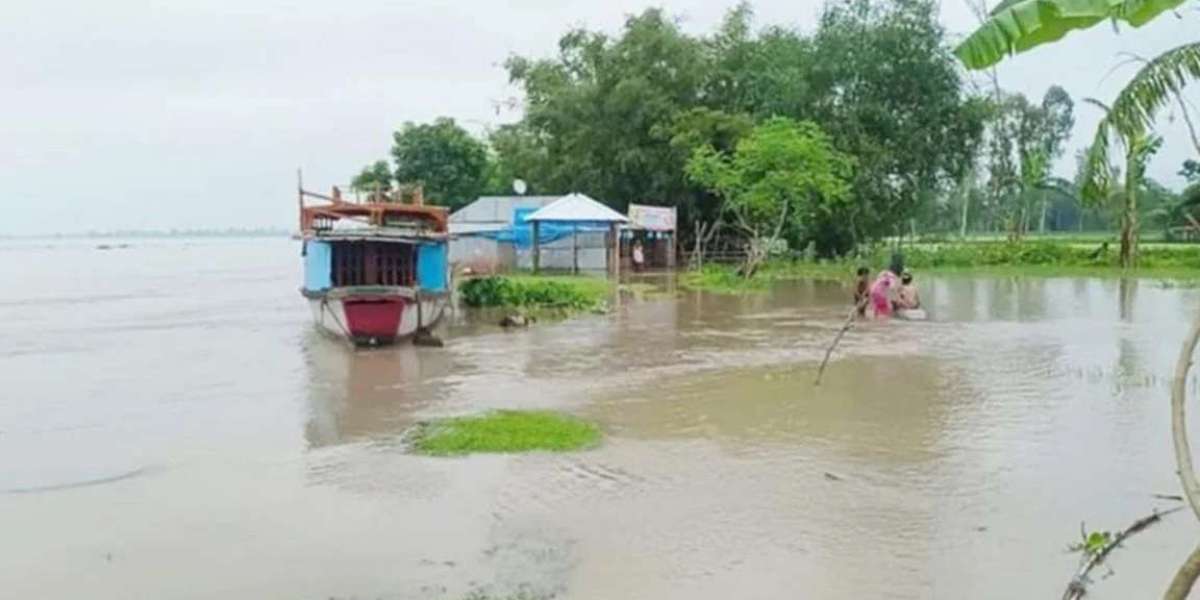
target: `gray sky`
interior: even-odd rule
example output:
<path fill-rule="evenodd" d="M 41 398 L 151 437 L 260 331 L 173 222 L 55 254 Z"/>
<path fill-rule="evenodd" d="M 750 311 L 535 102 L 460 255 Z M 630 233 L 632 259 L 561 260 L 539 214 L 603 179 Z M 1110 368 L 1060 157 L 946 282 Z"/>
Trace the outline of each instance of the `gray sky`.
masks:
<path fill-rule="evenodd" d="M 495 109 L 494 100 L 514 95 L 499 64 L 511 53 L 538 56 L 553 54 L 558 37 L 572 25 L 616 31 L 627 14 L 658 5 L 683 18 L 686 30 L 709 32 L 734 2 L 609 0 L 458 1 L 386 0 L 239 0 L 101 1 L 5 0 L 0 6 L 0 184 L 6 210 L 0 233 L 21 234 L 87 230 L 293 226 L 295 222 L 295 169 L 303 167 L 306 185 L 322 188 L 346 182 L 361 165 L 387 155 L 391 131 L 406 120 L 421 121 L 448 114 L 479 133 L 488 125 L 516 120 L 518 113 Z M 1116 34 L 1105 25 L 1003 63 L 1001 85 L 1039 98 L 1051 83 L 1063 85 L 1077 100 L 1085 95 L 1110 100 L 1136 68 L 1131 65 L 1105 77 L 1127 51 L 1150 55 L 1196 38 L 1200 15 L 1193 2 L 1179 20 L 1169 16 L 1142 28 Z M 761 0 L 755 4 L 758 25 L 786 24 L 811 32 L 821 3 L 815 0 Z M 1181 182 L 1174 174 L 1191 150 L 1182 122 L 1161 120 L 1166 142 L 1150 173 L 1173 187 Z M 1060 173 L 1072 172 L 1074 150 L 1088 141 L 1099 115 L 1095 109 L 1077 104 L 1077 128 Z M 942 20 L 955 36 L 970 30 L 974 20 L 962 1 L 944 2 Z M 1200 106 L 1200 85 L 1189 96 Z"/>

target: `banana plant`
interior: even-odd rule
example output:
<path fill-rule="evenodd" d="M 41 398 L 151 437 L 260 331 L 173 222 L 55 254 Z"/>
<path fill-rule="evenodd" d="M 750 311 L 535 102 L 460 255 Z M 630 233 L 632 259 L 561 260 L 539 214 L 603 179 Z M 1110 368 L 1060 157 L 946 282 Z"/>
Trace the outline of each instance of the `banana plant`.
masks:
<path fill-rule="evenodd" d="M 1187 0 L 1005 0 L 996 6 L 988 15 L 983 24 L 956 48 L 955 53 L 968 68 L 977 70 L 990 67 L 1009 55 L 1029 50 L 1038 46 L 1059 40 L 1071 31 L 1086 29 L 1106 20 L 1139 27 L 1182 4 Z"/>

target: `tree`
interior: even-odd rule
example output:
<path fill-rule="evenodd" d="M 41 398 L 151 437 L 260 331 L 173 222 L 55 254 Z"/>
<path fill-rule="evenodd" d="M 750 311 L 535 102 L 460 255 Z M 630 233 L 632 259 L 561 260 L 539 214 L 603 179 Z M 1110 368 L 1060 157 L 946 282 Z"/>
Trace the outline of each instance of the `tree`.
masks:
<path fill-rule="evenodd" d="M 1181 169 L 1178 174 L 1183 177 L 1190 183 L 1200 183 L 1200 162 L 1189 159 L 1184 161 Z"/>
<path fill-rule="evenodd" d="M 506 192 L 510 187 L 513 180 L 520 179 L 527 182 L 530 193 L 551 193 L 562 190 L 550 184 L 551 176 L 549 172 L 552 162 L 544 142 L 538 135 L 522 122 L 500 126 L 489 134 L 489 142 L 494 153 L 489 176 L 488 191 L 496 193 Z"/>
<path fill-rule="evenodd" d="M 682 33 L 675 22 L 654 8 L 628 18 L 618 37 L 580 29 L 569 32 L 560 39 L 557 58 L 536 60 L 513 56 L 505 63 L 511 80 L 525 91 L 525 112 L 522 135 L 541 149 L 536 152 L 527 152 L 533 185 L 540 189 L 585 192 L 621 211 L 631 201 L 678 205 L 693 191 L 683 177 L 683 159 L 670 149 L 666 133 L 677 113 L 700 105 L 701 91 L 709 67 L 701 41 Z"/>
<path fill-rule="evenodd" d="M 1021 94 L 997 94 L 999 100 L 991 99 L 987 122 L 987 152 L 991 209 L 1002 215 L 1011 240 L 1020 240 L 1027 231 L 1034 212 L 1031 201 L 1041 201 L 1038 229 L 1043 231 L 1048 205 L 1048 190 L 1051 185 L 1051 165 L 1062 153 L 1064 143 L 1074 123 L 1072 99 L 1061 87 L 1053 86 L 1048 90 L 1040 104 L 1034 104 Z"/>
<path fill-rule="evenodd" d="M 840 237 L 818 241 L 830 253 L 842 253 L 858 241 L 898 233 L 898 227 L 916 214 L 920 204 L 957 185 L 972 162 L 984 128 L 981 106 L 965 97 L 959 71 L 947 45 L 934 3 L 924 0 L 853 1 L 828 4 L 813 39 L 803 88 L 807 99 L 796 117 L 811 119 L 822 124 L 840 150 L 856 157 L 859 163 L 853 184 L 855 204 L 846 225 L 832 224 L 828 233 Z"/>
<path fill-rule="evenodd" d="M 386 160 L 379 160 L 363 168 L 351 181 L 351 188 L 357 191 L 372 193 L 379 191 L 387 191 L 391 189 L 392 181 L 392 175 Z"/>
<path fill-rule="evenodd" d="M 746 261 L 740 271 L 747 278 L 752 277 L 771 249 L 776 247 L 786 227 L 790 226 L 811 232 L 844 215 L 850 199 L 850 179 L 853 173 L 854 160 L 834 148 L 829 138 L 813 122 L 798 122 L 782 117 L 766 120 L 738 143 L 732 155 L 721 153 L 708 144 L 695 151 L 686 168 L 688 177 L 723 199 L 723 211 L 733 225 L 741 230 L 750 239 Z"/>
<path fill-rule="evenodd" d="M 401 130 L 394 133 L 393 157 L 396 165 L 395 178 L 400 183 L 423 183 L 426 197 L 435 203 L 455 209 L 475 200 L 487 183 L 488 153 L 485 145 L 456 124 L 452 118 L 441 117 L 429 124 L 405 123 Z"/>

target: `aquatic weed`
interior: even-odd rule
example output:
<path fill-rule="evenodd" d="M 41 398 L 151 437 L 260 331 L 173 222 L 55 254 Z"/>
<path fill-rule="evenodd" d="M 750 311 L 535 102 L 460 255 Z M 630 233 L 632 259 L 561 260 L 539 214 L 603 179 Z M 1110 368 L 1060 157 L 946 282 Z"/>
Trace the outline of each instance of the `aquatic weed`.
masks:
<path fill-rule="evenodd" d="M 562 452 L 585 449 L 596 445 L 601 437 L 600 428 L 594 424 L 566 415 L 549 411 L 500 410 L 479 415 L 442 419 L 419 425 L 410 437 L 411 446 L 417 453 L 435 456 L 450 456 L 477 453 L 509 453 L 539 451 Z"/>

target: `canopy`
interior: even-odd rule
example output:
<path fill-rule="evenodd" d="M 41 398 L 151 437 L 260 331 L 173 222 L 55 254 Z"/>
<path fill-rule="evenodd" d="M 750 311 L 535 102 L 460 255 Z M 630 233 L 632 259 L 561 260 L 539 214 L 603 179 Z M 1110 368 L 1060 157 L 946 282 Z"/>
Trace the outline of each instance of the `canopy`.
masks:
<path fill-rule="evenodd" d="M 534 222 L 582 223 L 623 223 L 629 221 L 626 217 L 597 201 L 579 193 L 572 193 L 548 205 L 537 210 L 527 217 L 527 221 Z"/>

